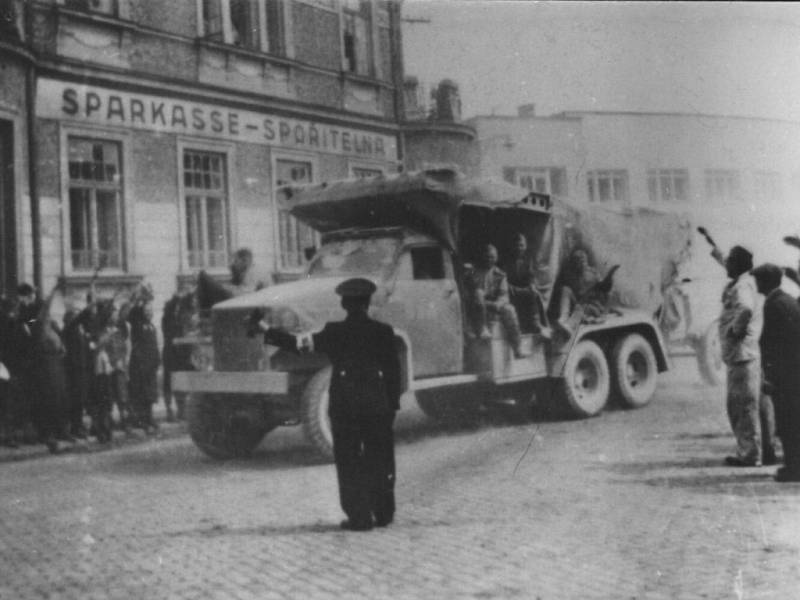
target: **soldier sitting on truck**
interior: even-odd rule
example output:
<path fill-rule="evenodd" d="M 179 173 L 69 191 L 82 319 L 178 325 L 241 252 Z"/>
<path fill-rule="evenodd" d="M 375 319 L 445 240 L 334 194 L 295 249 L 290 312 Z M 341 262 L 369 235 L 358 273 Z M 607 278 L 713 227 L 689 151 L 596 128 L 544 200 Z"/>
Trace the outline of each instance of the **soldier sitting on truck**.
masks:
<path fill-rule="evenodd" d="M 489 325 L 499 318 L 504 328 L 515 357 L 520 359 L 528 355 L 521 349 L 521 332 L 517 313 L 510 301 L 508 281 L 504 272 L 496 266 L 498 255 L 496 248 L 491 244 L 486 244 L 483 248 L 477 266 L 466 271 L 464 277 L 468 316 L 473 334 L 481 339 L 491 339 Z"/>
<path fill-rule="evenodd" d="M 613 284 L 613 276 L 619 265 L 613 266 L 602 280 L 596 269 L 590 264 L 588 253 L 580 247 L 573 250 L 562 273 L 561 285 L 558 286 L 559 309 L 556 325 L 570 337 L 573 333 L 574 326 L 570 321 L 570 317 L 574 314 L 578 314 L 575 308 L 580 308 L 580 322 L 599 322 L 608 311 L 609 293 Z"/>
<path fill-rule="evenodd" d="M 510 299 L 517 313 L 522 329 L 549 339 L 552 335 L 547 323 L 543 300 L 537 288 L 538 265 L 535 257 L 528 250 L 527 238 L 521 233 L 514 236 L 513 254 L 505 264 L 503 269 L 507 276 Z"/>

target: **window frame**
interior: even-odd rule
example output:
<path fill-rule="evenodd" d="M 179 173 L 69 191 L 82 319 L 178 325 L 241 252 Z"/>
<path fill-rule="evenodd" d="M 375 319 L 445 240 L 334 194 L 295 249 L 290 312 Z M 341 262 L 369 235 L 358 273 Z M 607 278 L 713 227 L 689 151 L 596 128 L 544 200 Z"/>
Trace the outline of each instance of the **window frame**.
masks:
<path fill-rule="evenodd" d="M 733 169 L 727 169 L 713 168 L 704 170 L 704 189 L 706 202 L 736 202 L 740 200 L 742 196 L 742 184 L 740 171 Z M 723 180 L 723 177 L 727 181 L 732 183 L 728 190 L 729 194 L 724 197 L 718 196 L 715 191 L 713 194 L 709 193 L 710 188 L 710 184 L 713 180 L 716 189 L 716 182 Z"/>
<path fill-rule="evenodd" d="M 349 179 L 350 178 L 357 178 L 356 171 L 360 169 L 379 172 L 384 176 L 388 174 L 388 168 L 385 163 L 353 160 L 348 160 L 347 169 Z"/>
<path fill-rule="evenodd" d="M 237 245 L 237 202 L 233 183 L 232 172 L 235 159 L 235 145 L 221 142 L 216 143 L 194 138 L 179 137 L 177 145 L 176 165 L 177 187 L 177 200 L 178 230 L 180 242 L 179 247 L 179 270 L 181 274 L 191 273 L 203 270 L 213 275 L 224 275 L 228 273 L 233 250 Z M 225 165 L 225 175 L 227 191 L 227 207 L 226 234 L 227 238 L 226 259 L 225 264 L 221 266 L 212 266 L 192 267 L 189 262 L 189 256 L 186 201 L 187 189 L 184 182 L 184 156 L 186 151 L 192 151 L 224 155 Z"/>
<path fill-rule="evenodd" d="M 274 42 L 274 48 L 269 33 L 268 4 L 269 0 L 252 0 L 256 4 L 258 26 L 257 43 L 256 47 L 234 43 L 234 31 L 231 8 L 231 0 L 196 0 L 197 16 L 197 36 L 202 39 L 210 40 L 214 42 L 252 52 L 257 52 L 285 57 L 289 55 L 288 46 L 287 24 L 288 10 L 285 0 L 274 0 L 278 7 L 278 13 L 277 34 L 279 39 Z M 220 14 L 220 31 L 210 32 L 206 30 L 204 15 L 206 3 L 215 3 Z"/>
<path fill-rule="evenodd" d="M 319 175 L 319 156 L 310 153 L 282 150 L 278 152 L 273 151 L 270 158 L 272 202 L 273 208 L 274 269 L 276 274 L 293 276 L 302 274 L 307 269 L 308 261 L 302 256 L 301 265 L 296 267 L 283 265 L 282 242 L 280 228 L 280 212 L 283 208 L 279 203 L 278 192 L 278 163 L 282 161 L 308 163 L 311 167 L 311 184 L 322 180 Z M 315 246 L 320 243 L 320 234 L 312 229 Z"/>
<path fill-rule="evenodd" d="M 74 266 L 72 258 L 72 242 L 70 204 L 71 179 L 69 173 L 69 143 L 71 138 L 95 140 L 119 145 L 119 168 L 121 175 L 118 191 L 118 219 L 120 228 L 119 237 L 119 267 L 103 267 L 102 272 L 106 275 L 121 275 L 130 273 L 135 269 L 134 250 L 134 236 L 133 201 L 130 197 L 128 178 L 132 172 L 131 137 L 129 132 L 100 127 L 67 125 L 59 123 L 61 202 L 60 210 L 61 222 L 61 272 L 68 277 L 73 276 L 78 277 L 91 274 L 95 268 L 82 269 Z"/>
<path fill-rule="evenodd" d="M 587 171 L 586 175 L 587 183 L 587 198 L 590 203 L 627 205 L 630 201 L 630 181 L 629 174 L 627 169 L 595 169 Z M 607 200 L 601 200 L 599 192 L 599 181 L 607 179 L 611 185 L 612 197 Z M 614 182 L 619 177 L 622 181 L 623 198 L 617 197 L 616 191 L 617 187 Z"/>
<path fill-rule="evenodd" d="M 377 72 L 376 27 L 375 8 L 371 1 L 356 0 L 359 5 L 358 11 L 347 6 L 347 0 L 342 0 L 338 3 L 339 33 L 341 60 L 341 71 L 352 76 L 374 78 Z M 345 41 L 345 35 L 347 28 L 347 20 L 350 16 L 355 19 L 364 18 L 365 22 L 366 43 L 366 72 L 360 73 L 358 67 L 358 54 L 355 55 L 355 69 L 350 69 Z M 365 6 L 368 8 L 366 16 L 361 17 Z"/>
<path fill-rule="evenodd" d="M 691 197 L 691 189 L 689 168 L 652 168 L 647 170 L 648 200 L 654 204 L 670 204 L 675 203 L 682 204 L 690 201 Z M 662 192 L 662 181 L 664 177 L 668 178 L 673 194 L 673 198 L 664 198 Z M 679 198 L 673 193 L 677 188 L 674 182 L 682 178 L 684 182 L 684 198 Z M 652 193 L 651 181 L 655 186 L 655 198 Z"/>

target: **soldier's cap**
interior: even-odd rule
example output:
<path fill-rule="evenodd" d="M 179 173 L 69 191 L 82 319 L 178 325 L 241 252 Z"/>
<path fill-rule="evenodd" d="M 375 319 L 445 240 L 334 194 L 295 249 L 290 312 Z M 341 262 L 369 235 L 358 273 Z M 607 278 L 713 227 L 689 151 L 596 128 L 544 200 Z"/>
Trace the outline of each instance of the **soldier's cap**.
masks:
<path fill-rule="evenodd" d="M 335 288 L 335 292 L 342 297 L 369 297 L 376 291 L 377 287 L 373 282 L 368 279 L 362 278 L 351 278 L 341 283 Z"/>

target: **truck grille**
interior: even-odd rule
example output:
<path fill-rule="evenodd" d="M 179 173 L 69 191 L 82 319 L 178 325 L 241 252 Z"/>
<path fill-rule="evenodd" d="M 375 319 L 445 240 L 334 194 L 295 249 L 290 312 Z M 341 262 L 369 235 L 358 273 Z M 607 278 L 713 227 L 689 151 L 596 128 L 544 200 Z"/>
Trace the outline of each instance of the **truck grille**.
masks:
<path fill-rule="evenodd" d="M 214 353 L 214 371 L 262 371 L 268 363 L 263 340 L 260 335 L 251 339 L 247 337 L 245 327 L 245 320 L 253 308 L 237 308 L 222 310 L 216 309 L 212 311 L 212 334 Z"/>

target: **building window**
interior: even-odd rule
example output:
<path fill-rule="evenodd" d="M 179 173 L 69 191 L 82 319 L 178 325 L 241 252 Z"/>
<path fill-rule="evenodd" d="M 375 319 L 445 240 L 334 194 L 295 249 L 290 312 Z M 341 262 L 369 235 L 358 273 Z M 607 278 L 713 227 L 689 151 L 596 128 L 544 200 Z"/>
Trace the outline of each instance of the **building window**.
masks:
<path fill-rule="evenodd" d="M 117 0 L 63 0 L 64 6 L 69 9 L 100 13 L 115 16 L 117 13 Z"/>
<path fill-rule="evenodd" d="M 780 173 L 772 171 L 758 171 L 754 173 L 753 181 L 754 197 L 758 200 L 764 202 L 782 201 L 781 178 Z"/>
<path fill-rule="evenodd" d="M 385 174 L 383 169 L 378 168 L 366 167 L 352 167 L 351 172 L 353 178 L 360 179 L 366 179 L 383 176 Z"/>
<path fill-rule="evenodd" d="M 371 44 L 369 10 L 369 3 L 358 0 L 343 0 L 343 28 L 344 70 L 361 75 L 371 75 Z"/>
<path fill-rule="evenodd" d="M 186 228 L 186 243 L 189 268 L 212 268 L 223 267 L 228 264 L 229 244 L 229 203 L 227 191 L 226 160 L 225 154 L 194 150 L 183 150 L 183 174 Z"/>
<path fill-rule="evenodd" d="M 290 215 L 290 205 L 278 205 L 278 229 L 280 269 L 295 270 L 304 266 L 307 261 L 305 255 L 306 249 L 314 247 L 316 243 L 315 231 Z M 276 160 L 276 187 L 285 185 L 311 183 L 313 179 L 312 164 L 308 162 L 289 160 Z"/>
<path fill-rule="evenodd" d="M 688 170 L 684 169 L 651 169 L 647 171 L 648 183 L 649 200 L 654 203 L 663 202 L 684 202 L 689 200 L 689 177 Z"/>
<path fill-rule="evenodd" d="M 738 172 L 733 170 L 705 170 L 705 183 L 706 197 L 707 201 L 716 202 L 726 202 L 737 201 L 740 197 L 740 184 Z"/>
<path fill-rule="evenodd" d="M 598 170 L 587 172 L 588 194 L 589 202 L 606 202 L 627 203 L 629 195 L 628 190 L 628 178 L 627 171 L 623 170 Z"/>
<path fill-rule="evenodd" d="M 566 170 L 562 168 L 504 168 L 504 179 L 513 184 L 518 185 L 526 190 L 540 193 L 562 195 L 566 195 Z"/>
<path fill-rule="evenodd" d="M 202 30 L 201 35 L 207 39 L 238 46 L 252 50 L 280 54 L 284 53 L 282 20 L 283 16 L 281 0 L 202 0 Z"/>
<path fill-rule="evenodd" d="M 121 164 L 121 151 L 119 143 L 100 140 L 69 137 L 68 142 L 69 213 L 71 260 L 73 271 L 90 270 L 98 267 L 109 268 L 121 268 L 123 247 Z"/>

